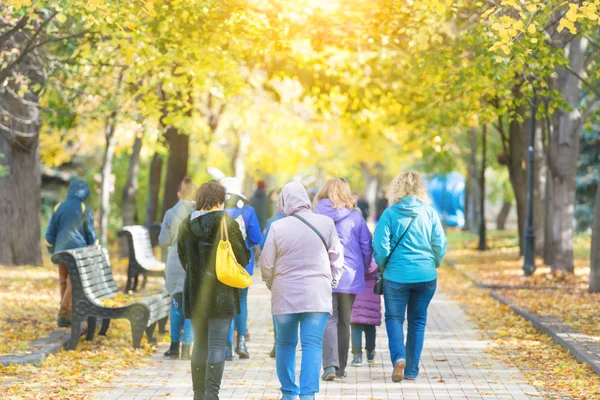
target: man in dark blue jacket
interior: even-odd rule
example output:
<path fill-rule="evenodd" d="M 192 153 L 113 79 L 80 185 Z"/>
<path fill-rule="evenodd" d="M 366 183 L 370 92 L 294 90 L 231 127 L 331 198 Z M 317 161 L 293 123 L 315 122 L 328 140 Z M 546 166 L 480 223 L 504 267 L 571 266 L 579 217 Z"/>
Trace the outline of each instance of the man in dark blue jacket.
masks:
<path fill-rule="evenodd" d="M 97 240 L 94 228 L 94 219 L 92 210 L 85 202 L 91 193 L 88 186 L 83 180 L 75 180 L 70 183 L 67 194 L 67 198 L 56 206 L 46 232 L 46 243 L 51 254 L 58 251 L 69 250 L 95 244 Z M 70 327 L 72 293 L 72 289 L 66 264 L 60 263 L 58 267 L 59 271 L 61 300 L 57 323 L 59 327 Z"/>

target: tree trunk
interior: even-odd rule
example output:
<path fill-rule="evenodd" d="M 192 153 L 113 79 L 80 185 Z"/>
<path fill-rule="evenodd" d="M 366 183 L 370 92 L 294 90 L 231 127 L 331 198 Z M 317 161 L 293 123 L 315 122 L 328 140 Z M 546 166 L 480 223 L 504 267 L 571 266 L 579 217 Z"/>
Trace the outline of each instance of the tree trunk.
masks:
<path fill-rule="evenodd" d="M 137 196 L 138 182 L 139 160 L 143 142 L 143 136 L 144 130 L 140 134 L 136 135 L 130 157 L 125 185 L 122 191 L 122 202 L 121 206 L 122 218 L 122 225 L 125 226 L 139 224 L 138 220 L 136 202 Z M 123 237 L 120 243 L 120 253 L 121 257 L 127 257 L 128 253 L 128 248 L 127 239 Z"/>
<path fill-rule="evenodd" d="M 546 186 L 545 191 L 546 195 L 544 201 L 544 250 L 543 252 L 544 264 L 548 265 L 552 265 L 553 262 L 554 252 L 552 241 L 552 224 L 553 220 L 552 211 L 552 184 L 553 180 L 551 168 L 547 168 L 547 173 Z"/>
<path fill-rule="evenodd" d="M 162 215 L 177 203 L 178 199 L 177 194 L 179 186 L 182 181 L 187 175 L 187 169 L 189 150 L 189 135 L 181 134 L 175 127 L 168 127 L 165 136 L 169 149 L 169 155 L 167 163 L 167 172 L 164 186 L 162 210 Z"/>
<path fill-rule="evenodd" d="M 487 157 L 487 125 L 482 126 L 482 155 L 480 176 L 480 180 L 479 184 L 480 188 L 480 202 L 479 233 L 479 243 L 478 250 L 488 250 L 487 241 L 487 230 L 485 216 L 485 203 L 486 185 L 485 177 Z"/>
<path fill-rule="evenodd" d="M 149 186 L 146 210 L 145 224 L 148 229 L 157 219 L 159 207 L 159 199 L 162 176 L 163 161 L 161 156 L 157 153 L 155 153 L 151 162 L 149 178 Z"/>
<path fill-rule="evenodd" d="M 34 136 L 28 140 L 12 137 L 10 130 L 0 129 L 0 156 L 0 167 L 6 167 L 6 174 L 0 175 L 0 264 L 11 265 L 37 265 L 41 264 L 40 238 L 41 184 L 39 142 L 39 123 L 30 127 Z M 14 112 L 10 106 L 12 101 L 6 98 L 7 93 L 0 91 L 0 105 Z"/>
<path fill-rule="evenodd" d="M 543 142 L 543 122 L 536 123 L 535 139 L 533 197 L 533 219 L 535 239 L 535 254 L 542 257 L 544 250 L 544 231 L 545 213 L 544 202 L 546 190 L 547 171 L 546 160 L 546 154 Z M 522 137 L 523 141 L 523 150 L 525 155 L 528 152 L 530 136 L 531 121 L 530 117 L 525 119 L 522 125 L 523 129 Z"/>
<path fill-rule="evenodd" d="M 116 111 L 112 111 L 110 117 L 106 119 L 105 136 L 106 145 L 104 151 L 101 172 L 101 200 L 99 212 L 100 220 L 99 232 L 100 242 L 103 246 L 107 246 L 108 226 L 108 222 L 110 211 L 110 194 L 114 188 L 114 182 L 112 174 L 112 166 L 116 141 L 115 129 L 116 127 Z"/>
<path fill-rule="evenodd" d="M 512 207 L 512 203 L 507 201 L 504 201 L 496 219 L 496 229 L 499 230 L 505 230 L 506 228 L 506 224 L 510 211 Z"/>
<path fill-rule="evenodd" d="M 245 160 L 247 153 L 250 140 L 250 136 L 247 132 L 243 132 L 235 131 L 236 140 L 233 146 L 232 154 L 231 159 L 231 164 L 233 176 L 237 178 L 242 188 L 246 187 L 245 186 L 246 174 L 246 169 Z"/>
<path fill-rule="evenodd" d="M 559 69 L 559 90 L 572 110 L 558 110 L 558 125 L 550 141 L 550 146 L 552 153 L 551 159 L 553 164 L 552 201 L 552 240 L 554 255 L 551 266 L 553 273 L 559 271 L 574 272 L 573 247 L 575 194 L 581 123 L 582 117 L 579 110 L 581 83 L 577 76 L 567 70 Z M 584 56 L 588 43 L 587 39 L 576 36 L 571 40 L 566 49 L 571 70 L 580 76 L 584 76 Z"/>
<path fill-rule="evenodd" d="M 597 185 L 594 212 L 594 217 L 592 229 L 592 239 L 590 261 L 590 276 L 589 291 L 595 293 L 600 292 L 600 185 Z"/>
<path fill-rule="evenodd" d="M 40 231 L 41 195 L 41 181 L 39 144 L 40 116 L 38 92 L 27 90 L 21 95 L 23 81 L 29 80 L 29 88 L 39 84 L 40 90 L 45 86 L 45 76 L 44 65 L 36 50 L 25 55 L 20 63 L 11 70 L 6 69 L 2 71 L 6 79 L 0 80 L 0 264 L 13 265 L 39 265 L 41 261 Z M 26 33 L 21 30 L 5 38 L 5 46 L 2 50 L 13 48 L 21 54 L 31 43 L 31 32 Z M 2 28 L 8 32 L 4 19 Z"/>
<path fill-rule="evenodd" d="M 508 162 L 507 166 L 509 171 L 510 182 L 514 193 L 517 213 L 520 254 L 523 254 L 524 235 L 526 212 L 526 178 L 524 166 L 524 154 L 522 132 L 523 128 L 520 122 L 513 118 L 510 122 L 509 127 L 509 133 L 508 144 L 509 148 L 508 155 Z M 521 105 L 517 111 L 520 115 L 524 115 L 524 109 Z M 515 96 L 519 95 L 514 92 Z"/>
<path fill-rule="evenodd" d="M 477 149 L 478 145 L 477 134 L 477 128 L 471 128 L 470 141 L 470 148 L 471 146 L 468 169 L 468 180 L 467 184 L 469 185 L 469 217 L 470 221 L 469 224 L 471 233 L 478 234 L 480 226 L 481 204 L 481 196 L 482 196 L 480 184 L 480 178 L 477 157 Z"/>

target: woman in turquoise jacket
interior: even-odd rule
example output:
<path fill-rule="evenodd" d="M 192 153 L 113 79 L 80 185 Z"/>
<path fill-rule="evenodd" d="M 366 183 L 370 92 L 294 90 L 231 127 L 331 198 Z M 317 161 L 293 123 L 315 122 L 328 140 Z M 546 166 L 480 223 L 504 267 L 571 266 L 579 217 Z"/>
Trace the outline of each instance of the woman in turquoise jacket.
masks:
<path fill-rule="evenodd" d="M 428 306 L 436 290 L 437 270 L 446 252 L 446 237 L 437 212 L 430 206 L 425 185 L 420 176 L 414 172 L 403 172 L 394 178 L 389 189 L 390 206 L 382 215 L 376 227 L 373 241 L 374 255 L 376 262 L 383 271 L 383 292 L 386 312 L 385 317 L 392 363 L 394 367 L 392 380 L 396 382 L 406 379 L 415 379 L 419 371 L 418 366 L 423 346 Z M 406 313 L 408 317 L 408 331 L 405 343 L 403 328 Z"/>

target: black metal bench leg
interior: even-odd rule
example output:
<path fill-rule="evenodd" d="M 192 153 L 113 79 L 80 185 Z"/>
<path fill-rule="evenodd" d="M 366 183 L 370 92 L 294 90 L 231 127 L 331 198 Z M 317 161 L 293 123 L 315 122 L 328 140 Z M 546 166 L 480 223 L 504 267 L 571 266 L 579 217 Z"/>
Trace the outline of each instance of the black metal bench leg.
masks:
<path fill-rule="evenodd" d="M 87 324 L 86 341 L 90 341 L 93 340 L 94 334 L 95 336 L 96 324 L 96 317 L 88 317 L 87 322 Z"/>
<path fill-rule="evenodd" d="M 157 339 L 154 337 L 154 333 L 156 326 L 157 323 L 156 322 L 152 324 L 144 331 L 146 331 L 146 335 L 148 343 L 152 344 L 156 344 L 157 343 Z"/>
<path fill-rule="evenodd" d="M 138 284 L 139 278 L 139 274 L 136 274 L 133 279 L 133 286 L 131 290 L 135 292 L 136 291 L 137 291 Z"/>
<path fill-rule="evenodd" d="M 81 325 L 84 320 L 73 315 L 71 321 L 71 336 L 70 340 L 65 347 L 68 350 L 75 350 L 79 341 L 81 333 Z"/>
<path fill-rule="evenodd" d="M 159 329 L 159 334 L 161 334 L 162 335 L 167 333 L 166 324 L 167 326 L 168 317 L 168 316 L 158 321 Z"/>
<path fill-rule="evenodd" d="M 109 318 L 105 318 L 104 320 L 103 318 L 101 329 L 99 333 L 99 335 L 104 336 L 106 336 L 108 328 L 109 328 L 111 320 Z"/>
<path fill-rule="evenodd" d="M 143 279 L 141 288 L 144 289 L 146 287 L 147 281 L 147 274 L 143 274 Z"/>

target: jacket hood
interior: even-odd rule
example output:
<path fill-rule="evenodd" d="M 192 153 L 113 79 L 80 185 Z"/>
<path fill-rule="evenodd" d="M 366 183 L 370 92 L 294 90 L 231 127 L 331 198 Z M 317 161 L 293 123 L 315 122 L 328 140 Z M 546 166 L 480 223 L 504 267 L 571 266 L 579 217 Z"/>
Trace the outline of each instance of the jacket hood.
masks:
<path fill-rule="evenodd" d="M 67 197 L 74 197 L 78 199 L 83 202 L 87 200 L 90 195 L 90 190 L 86 182 L 82 180 L 72 180 L 68 188 Z"/>
<path fill-rule="evenodd" d="M 326 198 L 319 201 L 316 206 L 315 211 L 316 213 L 324 215 L 330 218 L 337 223 L 351 214 L 352 210 L 345 208 L 336 208 L 333 204 L 330 199 Z"/>
<path fill-rule="evenodd" d="M 256 189 L 256 190 L 253 195 L 253 197 L 259 198 L 263 198 L 267 196 L 266 191 L 263 189 Z"/>
<path fill-rule="evenodd" d="M 220 225 L 216 225 L 221 219 L 225 215 L 224 211 L 199 211 L 197 212 L 193 212 L 190 216 L 190 224 L 191 230 L 194 235 L 199 238 L 207 238 L 211 236 L 213 227 L 217 226 L 217 230 Z"/>
<path fill-rule="evenodd" d="M 283 205 L 284 211 L 286 215 L 291 215 L 301 210 L 311 210 L 311 204 L 306 190 L 302 184 L 298 182 L 290 182 L 283 187 L 282 192 Z"/>
<path fill-rule="evenodd" d="M 195 201 L 179 200 L 176 204 L 174 208 L 175 210 L 175 214 L 181 217 L 185 217 L 189 215 L 194 211 L 195 211 L 196 205 Z"/>
<path fill-rule="evenodd" d="M 392 206 L 393 210 L 403 215 L 409 216 L 413 216 L 417 214 L 417 210 L 418 210 L 426 206 L 420 199 L 415 196 L 408 196 L 403 198 L 393 205 Z"/>

